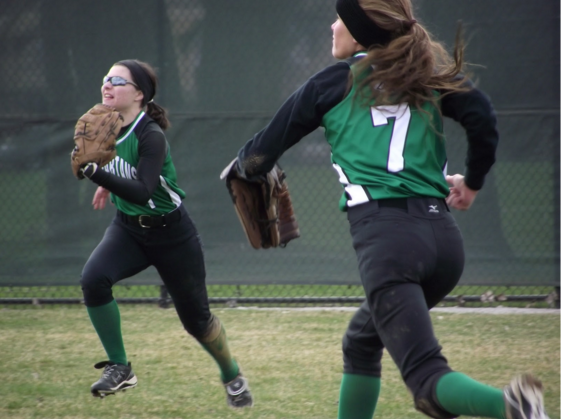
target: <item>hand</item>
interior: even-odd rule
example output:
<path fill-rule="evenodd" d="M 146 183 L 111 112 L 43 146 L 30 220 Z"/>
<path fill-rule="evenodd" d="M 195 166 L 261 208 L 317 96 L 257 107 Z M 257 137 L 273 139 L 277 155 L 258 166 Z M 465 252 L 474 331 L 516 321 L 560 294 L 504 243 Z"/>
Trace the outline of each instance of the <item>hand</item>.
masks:
<path fill-rule="evenodd" d="M 109 197 L 110 191 L 100 186 L 101 187 L 98 187 L 95 193 L 93 198 L 92 203 L 94 210 L 100 210 L 104 208 L 105 208 L 108 197 Z"/>
<path fill-rule="evenodd" d="M 80 169 L 80 173 L 85 177 L 91 179 L 92 175 L 96 172 L 98 167 L 97 163 L 94 162 L 90 162 Z"/>
<path fill-rule="evenodd" d="M 447 175 L 446 180 L 449 186 L 450 193 L 445 202 L 451 207 L 462 211 L 470 208 L 478 192 L 467 187 L 464 181 L 464 176 L 459 174 L 452 175 L 454 176 Z"/>

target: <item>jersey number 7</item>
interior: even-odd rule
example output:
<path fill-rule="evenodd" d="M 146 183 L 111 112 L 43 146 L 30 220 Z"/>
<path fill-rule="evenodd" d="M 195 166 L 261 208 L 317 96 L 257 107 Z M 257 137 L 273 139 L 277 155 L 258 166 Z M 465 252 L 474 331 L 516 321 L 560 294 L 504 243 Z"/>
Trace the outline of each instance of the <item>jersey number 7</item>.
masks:
<path fill-rule="evenodd" d="M 398 105 L 390 105 L 375 107 L 371 107 L 371 111 L 372 123 L 374 127 L 388 125 L 390 119 L 394 119 L 393 129 L 390 140 L 389 150 L 387 164 L 387 168 L 388 172 L 395 173 L 402 171 L 404 168 L 404 157 L 403 157 L 406 139 L 411 118 L 411 113 L 408 104 L 403 103 Z"/>

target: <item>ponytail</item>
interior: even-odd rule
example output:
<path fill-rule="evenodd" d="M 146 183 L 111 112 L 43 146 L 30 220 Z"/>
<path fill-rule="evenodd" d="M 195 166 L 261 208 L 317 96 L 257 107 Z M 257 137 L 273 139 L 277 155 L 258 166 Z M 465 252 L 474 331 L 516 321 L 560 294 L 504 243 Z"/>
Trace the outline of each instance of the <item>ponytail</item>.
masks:
<path fill-rule="evenodd" d="M 171 126 L 171 124 L 168 118 L 166 109 L 157 104 L 153 101 L 147 102 L 147 108 L 146 112 L 148 116 L 150 116 L 164 131 Z"/>
<path fill-rule="evenodd" d="M 464 42 L 461 22 L 458 26 L 453 56 L 448 53 L 442 43 L 432 39 L 430 33 L 413 17 L 411 0 L 359 0 L 360 5 L 368 17 L 377 25 L 392 34 L 392 40 L 385 46 L 375 45 L 368 49 L 367 56 L 357 63 L 356 68 L 359 76 L 357 94 L 364 104 L 380 106 L 406 102 L 410 105 L 420 109 L 424 103 L 429 102 L 439 108 L 439 98 L 433 94 L 435 90 L 440 91 L 443 95 L 455 92 L 464 92 L 470 89 L 466 81 L 468 76 L 464 55 Z"/>

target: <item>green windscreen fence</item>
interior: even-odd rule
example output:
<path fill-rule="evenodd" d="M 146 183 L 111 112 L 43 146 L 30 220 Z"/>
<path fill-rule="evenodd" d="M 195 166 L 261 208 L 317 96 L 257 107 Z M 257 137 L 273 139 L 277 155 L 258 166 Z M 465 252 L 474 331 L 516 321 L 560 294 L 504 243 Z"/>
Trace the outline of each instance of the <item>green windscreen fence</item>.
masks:
<path fill-rule="evenodd" d="M 112 207 L 95 212 L 90 205 L 96 185 L 73 178 L 69 161 L 75 120 L 100 99 L 101 80 L 115 61 L 134 58 L 149 62 L 158 70 L 160 85 L 155 100 L 168 109 L 172 125 L 167 134 L 181 187 L 188 193 L 184 203 L 197 225 L 204 243 L 209 284 L 360 284 L 345 214 L 338 211 L 337 202 L 342 191 L 330 162 L 330 150 L 320 130 L 311 133 L 281 158 L 302 236 L 283 249 L 254 250 L 247 243 L 220 174 L 242 145 L 256 132 L 263 128 L 286 98 L 313 74 L 335 61 L 331 55 L 331 25 L 336 15 L 333 1 L 317 0 L 133 0 L 84 2 L 63 0 L 4 0 L 0 2 L 0 74 L 2 97 L 0 108 L 0 286 L 76 285 L 84 262 L 100 240 L 115 211 Z M 426 0 L 414 2 L 419 22 L 425 23 L 435 37 L 452 46 L 458 21 L 462 20 L 468 42 L 467 61 L 481 65 L 471 67 L 478 86 L 490 96 L 496 108 L 501 136 L 498 160 L 471 210 L 455 214 L 465 237 L 467 263 L 462 285 L 559 285 L 559 1 L 527 0 L 462 1 Z M 465 134 L 453 121 L 446 121 L 450 173 L 463 173 L 466 150 Z M 157 272 L 151 268 L 124 284 L 159 284 Z"/>

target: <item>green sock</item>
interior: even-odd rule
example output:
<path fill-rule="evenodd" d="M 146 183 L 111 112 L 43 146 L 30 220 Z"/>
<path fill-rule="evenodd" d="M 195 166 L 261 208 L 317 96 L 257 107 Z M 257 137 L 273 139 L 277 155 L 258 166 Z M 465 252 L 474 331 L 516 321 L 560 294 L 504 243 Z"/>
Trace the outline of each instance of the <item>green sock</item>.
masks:
<path fill-rule="evenodd" d="M 438 382 L 436 388 L 436 395 L 439 402 L 444 409 L 451 413 L 456 415 L 477 416 L 501 419 L 505 418 L 505 406 L 502 390 L 478 382 L 462 373 L 456 372 L 451 372 L 441 377 Z"/>
<path fill-rule="evenodd" d="M 226 383 L 234 379 L 239 374 L 239 366 L 231 354 L 229 349 L 228 342 L 224 328 L 220 325 L 220 333 L 216 338 L 209 342 L 200 342 L 203 347 L 212 357 L 216 362 L 220 369 L 222 382 Z"/>
<path fill-rule="evenodd" d="M 121 330 L 121 322 L 119 309 L 115 299 L 106 305 L 95 307 L 86 307 L 91 321 L 98 335 L 110 361 L 111 362 L 127 365 L 127 358 L 124 346 Z"/>
<path fill-rule="evenodd" d="M 340 391 L 338 415 L 338 419 L 372 419 L 377 403 L 380 392 L 381 385 L 381 381 L 380 377 L 367 376 L 363 375 L 344 373 L 342 381 Z"/>

